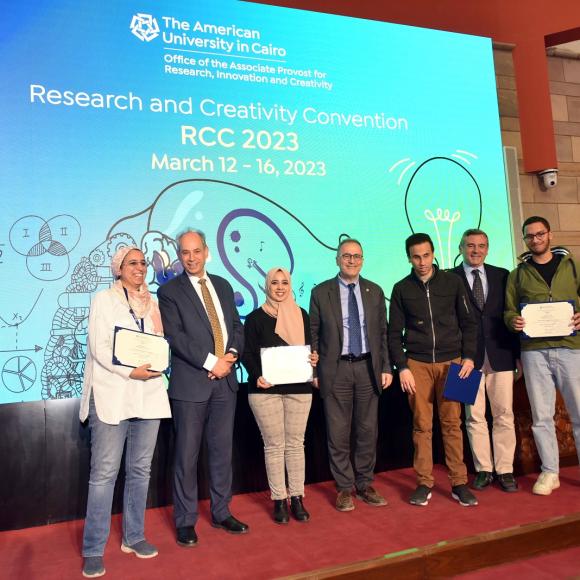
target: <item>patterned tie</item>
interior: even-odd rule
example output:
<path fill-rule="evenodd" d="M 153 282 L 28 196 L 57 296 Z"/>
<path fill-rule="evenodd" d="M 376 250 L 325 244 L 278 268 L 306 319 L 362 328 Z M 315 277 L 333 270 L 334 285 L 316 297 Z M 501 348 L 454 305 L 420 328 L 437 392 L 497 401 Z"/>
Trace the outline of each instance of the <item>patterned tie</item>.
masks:
<path fill-rule="evenodd" d="M 210 293 L 206 285 L 207 280 L 202 278 L 197 282 L 201 285 L 202 295 L 203 299 L 213 333 L 215 348 L 215 355 L 221 358 L 224 354 L 224 347 L 223 336 L 215 306 Z"/>
<path fill-rule="evenodd" d="M 354 291 L 355 283 L 351 283 L 347 285 L 349 289 L 348 304 L 349 338 L 349 354 L 356 356 L 360 356 L 362 352 L 362 339 L 358 305 Z"/>
<path fill-rule="evenodd" d="M 472 290 L 476 303 L 481 311 L 484 309 L 485 300 L 483 286 L 480 276 L 480 271 L 477 269 L 473 269 L 472 272 L 473 277 L 474 277 Z"/>

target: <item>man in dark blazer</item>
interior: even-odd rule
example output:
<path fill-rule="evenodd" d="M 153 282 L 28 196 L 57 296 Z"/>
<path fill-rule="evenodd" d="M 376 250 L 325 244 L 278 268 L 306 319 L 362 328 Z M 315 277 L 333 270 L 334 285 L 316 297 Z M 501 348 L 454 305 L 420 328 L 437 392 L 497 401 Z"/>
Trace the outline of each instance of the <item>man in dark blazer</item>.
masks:
<path fill-rule="evenodd" d="M 352 238 L 341 241 L 337 253 L 336 262 L 339 268 L 339 275 L 320 284 L 311 292 L 310 317 L 313 351 L 318 351 L 320 357 L 317 369 L 317 383 L 323 400 L 326 420 L 330 466 L 337 488 L 336 510 L 351 511 L 354 507 L 352 492 L 354 487 L 358 498 L 373 506 L 386 505 L 386 501 L 372 486 L 375 468 L 379 395 L 392 383 L 392 372 L 388 355 L 385 295 L 379 285 L 359 277 L 364 258 L 361 244 Z M 354 422 L 354 467 L 351 461 L 351 427 Z"/>
<path fill-rule="evenodd" d="M 484 263 L 489 251 L 488 235 L 480 229 L 469 229 L 463 234 L 459 247 L 464 262 L 452 270 L 463 279 L 478 325 L 477 354 L 474 362 L 476 368 L 482 370 L 482 379 L 474 405 L 466 405 L 466 425 L 477 475 L 471 487 L 482 491 L 492 483 L 494 468 L 500 488 L 507 492 L 517 492 L 517 484 L 513 474 L 513 463 L 516 441 L 513 408 L 513 373 L 519 358 L 519 344 L 516 336 L 508 330 L 503 321 L 506 282 L 509 272 L 505 269 Z M 486 392 L 489 399 L 493 420 L 492 438 L 493 442 L 493 455 L 491 447 L 486 414 Z"/>
<path fill-rule="evenodd" d="M 247 532 L 249 527 L 232 516 L 228 506 L 231 500 L 233 427 L 238 383 L 233 365 L 243 351 L 243 327 L 236 309 L 232 287 L 224 278 L 206 274 L 205 268 L 208 252 L 205 236 L 201 231 L 190 230 L 177 237 L 179 256 L 184 268 L 184 273 L 159 288 L 158 297 L 165 334 L 171 345 L 171 371 L 169 388 L 175 431 L 174 499 L 174 519 L 177 531 L 177 544 L 186 547 L 197 545 L 195 526 L 198 516 L 197 462 L 204 431 L 207 442 L 209 471 L 212 526 L 237 534 Z"/>

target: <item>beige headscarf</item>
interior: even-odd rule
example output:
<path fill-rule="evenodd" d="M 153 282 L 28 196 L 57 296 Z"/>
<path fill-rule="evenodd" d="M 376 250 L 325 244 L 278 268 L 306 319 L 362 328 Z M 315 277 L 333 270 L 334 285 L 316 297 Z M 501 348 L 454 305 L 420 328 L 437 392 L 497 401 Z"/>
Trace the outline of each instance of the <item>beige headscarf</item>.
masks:
<path fill-rule="evenodd" d="M 129 305 L 137 318 L 145 318 L 150 314 L 155 334 L 163 335 L 163 328 L 159 308 L 148 289 L 147 285 L 144 281 L 139 290 L 134 290 L 126 287 Z M 142 251 L 138 246 L 124 246 L 117 251 L 113 257 L 111 263 L 111 270 L 115 280 L 113 287 L 114 292 L 123 303 L 127 305 L 127 298 L 125 294 L 123 285 L 120 279 L 122 264 L 128 253 L 133 250 Z"/>
<path fill-rule="evenodd" d="M 286 270 L 282 268 L 274 268 L 268 271 L 266 278 L 266 301 L 261 307 L 266 313 L 276 319 L 275 333 L 281 337 L 288 345 L 305 345 L 304 330 L 304 323 L 301 310 L 294 300 L 292 289 L 290 273 Z M 288 281 L 289 285 L 289 291 L 286 299 L 280 302 L 273 298 L 271 283 L 273 278 L 280 271 Z"/>

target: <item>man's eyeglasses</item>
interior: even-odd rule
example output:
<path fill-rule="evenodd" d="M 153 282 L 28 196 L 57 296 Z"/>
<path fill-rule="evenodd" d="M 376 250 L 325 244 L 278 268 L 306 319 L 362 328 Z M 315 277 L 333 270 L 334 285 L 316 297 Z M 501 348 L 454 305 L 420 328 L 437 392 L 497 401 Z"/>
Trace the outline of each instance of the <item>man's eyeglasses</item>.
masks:
<path fill-rule="evenodd" d="M 345 253 L 340 256 L 342 260 L 347 261 L 351 261 L 358 262 L 362 261 L 363 257 L 361 254 L 355 254 Z"/>
<path fill-rule="evenodd" d="M 523 240 L 528 243 L 533 241 L 536 237 L 538 240 L 542 240 L 549 232 L 546 230 L 533 234 L 528 234 L 524 236 L 523 235 Z"/>

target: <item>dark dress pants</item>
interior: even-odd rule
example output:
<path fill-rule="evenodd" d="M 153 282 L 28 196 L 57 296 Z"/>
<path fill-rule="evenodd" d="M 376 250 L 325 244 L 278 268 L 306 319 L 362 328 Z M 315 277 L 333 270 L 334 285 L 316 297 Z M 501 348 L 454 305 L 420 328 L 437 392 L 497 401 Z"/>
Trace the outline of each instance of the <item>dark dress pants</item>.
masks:
<path fill-rule="evenodd" d="M 175 432 L 174 487 L 174 517 L 176 528 L 195 525 L 198 518 L 198 459 L 204 432 L 207 442 L 211 508 L 211 515 L 215 521 L 220 522 L 230 516 L 229 505 L 231 500 L 233 427 L 236 403 L 236 394 L 230 390 L 226 379 L 216 380 L 211 396 L 207 401 L 199 402 L 172 400 L 172 407 Z"/>
<path fill-rule="evenodd" d="M 331 391 L 324 399 L 330 466 L 338 491 L 351 491 L 354 485 L 357 490 L 363 490 L 371 484 L 374 478 L 374 471 L 376 460 L 376 453 L 378 410 L 379 397 L 373 385 L 371 359 L 357 362 L 339 361 L 336 377 Z M 354 469 L 351 460 L 351 429 L 354 420 L 354 447 L 353 451 Z"/>

